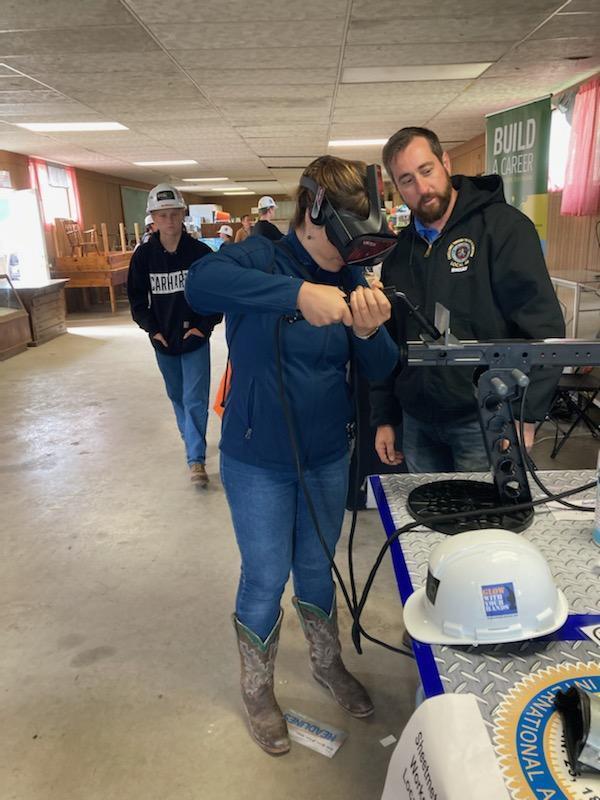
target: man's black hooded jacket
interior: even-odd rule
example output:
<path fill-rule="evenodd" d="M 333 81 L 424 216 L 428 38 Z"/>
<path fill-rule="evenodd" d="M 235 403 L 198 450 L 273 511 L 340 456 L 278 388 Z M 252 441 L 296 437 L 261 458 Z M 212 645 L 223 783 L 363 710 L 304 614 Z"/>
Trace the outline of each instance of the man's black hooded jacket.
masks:
<path fill-rule="evenodd" d="M 564 321 L 547 270 L 537 232 L 533 224 L 522 212 L 506 203 L 501 178 L 496 175 L 481 177 L 452 176 L 452 183 L 458 194 L 452 213 L 441 234 L 431 245 L 417 232 L 413 221 L 399 234 L 397 247 L 383 265 L 382 278 L 384 285 L 394 285 L 418 305 L 429 319 L 434 320 L 436 301 L 450 309 L 451 332 L 461 340 L 520 339 L 539 339 L 564 336 Z M 409 367 L 383 384 L 373 384 L 371 393 L 372 425 L 397 424 L 401 421 L 401 409 L 421 421 L 455 420 L 477 416 L 471 367 Z M 527 396 L 525 421 L 542 420 L 560 374 L 556 369 L 533 369 Z M 411 315 L 404 320 L 407 340 L 418 340 L 421 330 Z M 393 319 L 389 331 L 395 335 Z"/>

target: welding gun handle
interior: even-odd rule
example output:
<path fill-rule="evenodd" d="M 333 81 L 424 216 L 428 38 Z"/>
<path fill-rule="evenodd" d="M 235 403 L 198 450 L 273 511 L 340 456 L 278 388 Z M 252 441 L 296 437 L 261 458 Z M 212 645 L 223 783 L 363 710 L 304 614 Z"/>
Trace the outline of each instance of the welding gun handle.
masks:
<path fill-rule="evenodd" d="M 383 287 L 382 291 L 388 300 L 393 303 L 396 298 L 396 292 L 394 286 L 387 287 Z M 298 309 L 294 314 L 285 316 L 287 322 L 291 324 L 297 321 L 303 320 L 304 318 L 302 314 Z M 350 293 L 346 293 L 345 298 L 347 304 L 350 305 Z"/>
<path fill-rule="evenodd" d="M 419 306 L 412 303 L 405 293 L 399 291 L 395 291 L 394 287 L 385 287 L 384 292 L 389 288 L 394 289 L 393 295 L 405 305 L 409 312 L 414 315 L 415 318 L 421 327 L 423 332 L 433 339 L 436 340 L 441 338 L 441 333 L 429 319 L 420 311 Z"/>

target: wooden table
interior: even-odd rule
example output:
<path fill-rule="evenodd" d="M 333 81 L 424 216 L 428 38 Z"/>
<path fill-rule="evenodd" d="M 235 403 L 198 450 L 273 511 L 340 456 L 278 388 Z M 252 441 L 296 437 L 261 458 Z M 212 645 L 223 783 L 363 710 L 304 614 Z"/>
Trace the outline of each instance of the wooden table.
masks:
<path fill-rule="evenodd" d="M 69 288 L 108 288 L 112 314 L 117 312 L 115 287 L 127 282 L 128 270 L 132 252 L 123 253 L 89 254 L 81 257 L 57 257 L 52 273 L 54 278 L 65 278 L 69 280 Z"/>
<path fill-rule="evenodd" d="M 66 332 L 66 316 L 65 287 L 69 279 L 49 279 L 35 284 L 30 284 L 23 282 L 14 282 L 14 287 L 29 315 L 32 338 L 31 345 L 36 346 L 48 341 Z"/>

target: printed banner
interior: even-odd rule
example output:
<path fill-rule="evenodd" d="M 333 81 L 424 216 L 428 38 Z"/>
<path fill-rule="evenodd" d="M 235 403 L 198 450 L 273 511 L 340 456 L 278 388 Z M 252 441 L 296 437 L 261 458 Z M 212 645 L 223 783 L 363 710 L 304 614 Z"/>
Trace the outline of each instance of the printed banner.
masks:
<path fill-rule="evenodd" d="M 519 209 L 533 221 L 545 251 L 547 235 L 548 196 L 547 191 L 551 110 L 549 96 L 543 99 L 487 116 L 486 125 L 486 172 L 498 174 L 503 178 L 505 195 L 508 203 Z"/>

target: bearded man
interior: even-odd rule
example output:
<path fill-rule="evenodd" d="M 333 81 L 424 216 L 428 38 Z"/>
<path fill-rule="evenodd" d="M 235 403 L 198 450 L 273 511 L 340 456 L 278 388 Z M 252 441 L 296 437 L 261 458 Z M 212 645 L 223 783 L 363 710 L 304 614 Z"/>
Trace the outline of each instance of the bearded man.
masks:
<path fill-rule="evenodd" d="M 404 292 L 432 320 L 436 301 L 449 308 L 452 333 L 462 340 L 519 339 L 539 339 L 564 336 L 564 320 L 550 280 L 536 229 L 527 216 L 505 202 L 501 176 L 469 177 L 451 174 L 451 163 L 436 134 L 426 128 L 408 127 L 396 132 L 384 146 L 382 162 L 412 214 L 411 223 L 399 233 L 399 243 L 382 267 L 382 282 Z M 385 383 L 371 385 L 371 422 L 377 429 L 375 446 L 381 461 L 387 465 L 399 464 L 404 456 L 409 472 L 488 471 L 489 463 L 480 427 L 473 389 L 473 369 L 468 367 L 412 367 L 390 377 Z M 525 409 L 525 446 L 532 447 L 536 421 L 543 420 L 561 371 L 549 369 L 532 370 Z M 413 316 L 404 319 L 407 340 L 418 340 L 421 331 Z M 402 423 L 402 443 L 396 440 L 396 428 Z"/>

